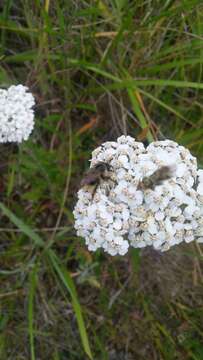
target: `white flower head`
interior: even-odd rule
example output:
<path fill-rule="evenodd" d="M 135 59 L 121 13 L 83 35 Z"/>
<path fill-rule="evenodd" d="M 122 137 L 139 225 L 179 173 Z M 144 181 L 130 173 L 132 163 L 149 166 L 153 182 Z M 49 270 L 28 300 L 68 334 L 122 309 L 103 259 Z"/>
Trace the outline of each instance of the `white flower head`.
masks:
<path fill-rule="evenodd" d="M 94 167 L 99 162 L 105 162 L 109 164 L 112 170 L 108 177 L 113 176 L 113 182 L 109 179 L 100 181 L 93 196 L 92 186 L 78 190 L 78 201 L 74 209 L 75 225 L 78 234 L 84 237 L 89 250 L 94 251 L 101 247 L 112 256 L 126 254 L 130 246 L 140 248 L 151 246 L 160 251 L 166 251 L 171 247 L 184 241 L 188 243 L 196 239 L 202 243 L 203 229 L 203 170 L 198 170 L 196 160 L 187 149 L 170 140 L 152 142 L 146 149 L 143 144 L 135 141 L 131 136 L 122 136 L 115 142 L 106 142 L 93 151 L 90 168 Z M 171 176 L 149 188 L 139 187 L 145 177 L 152 177 L 159 169 L 166 169 L 166 165 L 172 169 Z"/>
<path fill-rule="evenodd" d="M 15 142 L 20 143 L 24 140 L 28 139 L 33 129 L 34 125 L 34 112 L 32 108 L 34 106 L 35 102 L 34 98 L 32 94 L 28 92 L 28 88 L 22 85 L 18 85 L 16 86 L 12 85 L 6 90 L 0 89 L 0 143 Z"/>

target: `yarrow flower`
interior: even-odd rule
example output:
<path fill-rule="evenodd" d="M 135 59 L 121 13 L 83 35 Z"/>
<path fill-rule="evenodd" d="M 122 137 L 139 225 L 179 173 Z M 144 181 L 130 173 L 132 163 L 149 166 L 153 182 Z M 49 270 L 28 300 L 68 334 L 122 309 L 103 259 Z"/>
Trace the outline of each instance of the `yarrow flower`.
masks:
<path fill-rule="evenodd" d="M 153 142 L 145 148 L 143 144 L 135 141 L 131 136 L 121 136 L 114 142 L 106 142 L 93 151 L 90 167 L 94 167 L 98 162 L 105 162 L 111 166 L 113 180 L 101 181 L 93 197 L 91 186 L 84 186 L 78 193 L 78 201 L 74 209 L 75 225 L 78 236 L 84 237 L 89 250 L 94 251 L 102 247 L 106 252 L 112 255 L 118 254 L 123 255 L 127 253 L 129 246 L 141 248 L 149 245 L 160 251 L 167 251 L 174 245 L 184 241 L 188 243 L 195 240 L 203 243 L 203 170 L 198 170 L 196 158 L 192 156 L 189 150 L 173 141 L 167 140 Z M 166 165 L 173 167 L 173 176 L 169 179 L 151 189 L 140 189 L 139 185 L 143 178 L 151 175 L 161 167 Z"/>
<path fill-rule="evenodd" d="M 33 129 L 34 125 L 34 112 L 32 108 L 34 106 L 35 102 L 33 95 L 31 93 L 27 92 L 28 88 L 22 85 L 16 85 L 18 86 L 11 85 L 8 90 L 0 89 L 0 143 L 12 142 L 16 142 L 20 143 L 24 140 L 27 140 Z"/>

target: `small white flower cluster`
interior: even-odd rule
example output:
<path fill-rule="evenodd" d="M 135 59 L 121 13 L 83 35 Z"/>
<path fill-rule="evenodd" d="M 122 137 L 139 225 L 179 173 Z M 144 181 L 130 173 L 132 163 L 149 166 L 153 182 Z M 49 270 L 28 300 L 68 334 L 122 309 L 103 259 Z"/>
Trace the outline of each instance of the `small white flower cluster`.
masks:
<path fill-rule="evenodd" d="M 188 243 L 196 239 L 203 243 L 203 170 L 198 170 L 196 160 L 187 149 L 170 140 L 156 141 L 150 144 L 146 149 L 142 143 L 135 141 L 131 136 L 121 136 L 114 142 L 106 142 L 92 152 L 91 168 L 100 161 L 108 163 L 112 168 L 112 180 L 102 180 L 92 197 L 92 186 L 84 186 L 78 193 L 78 201 L 74 209 L 75 225 L 78 236 L 84 237 L 89 250 L 94 251 L 99 248 L 103 248 L 107 252 L 112 255 L 118 254 L 123 255 L 127 252 L 130 245 L 137 248 L 141 248 L 150 245 L 161 251 L 166 251 L 172 246 L 184 241 Z M 173 176 L 160 185 L 155 186 L 153 190 L 149 189 L 138 190 L 138 185 L 144 177 L 149 176 L 164 165 L 173 166 Z"/>
<path fill-rule="evenodd" d="M 27 140 L 34 127 L 34 112 L 32 108 L 34 106 L 35 102 L 33 95 L 31 93 L 27 92 L 28 88 L 22 85 L 16 85 L 18 86 L 11 85 L 8 90 L 0 89 L 0 143 L 12 142 L 16 142 L 20 143 L 24 140 Z"/>

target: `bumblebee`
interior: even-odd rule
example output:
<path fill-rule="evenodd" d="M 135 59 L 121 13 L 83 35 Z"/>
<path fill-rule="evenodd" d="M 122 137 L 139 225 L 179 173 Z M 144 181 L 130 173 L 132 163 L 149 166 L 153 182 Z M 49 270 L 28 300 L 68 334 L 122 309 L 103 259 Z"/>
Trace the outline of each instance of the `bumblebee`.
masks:
<path fill-rule="evenodd" d="M 154 190 L 155 187 L 162 184 L 164 181 L 169 179 L 174 176 L 173 175 L 174 170 L 173 166 L 163 166 L 161 167 L 155 171 L 149 176 L 144 177 L 139 183 L 138 186 L 139 191 L 140 190 L 144 190 L 149 189 Z"/>
<path fill-rule="evenodd" d="M 88 186 L 94 187 L 93 188 L 92 198 L 95 194 L 98 187 L 101 183 L 102 181 L 106 181 L 110 180 L 114 182 L 110 175 L 112 171 L 112 166 L 109 164 L 105 162 L 100 161 L 97 163 L 85 173 L 84 177 L 81 182 L 81 187 Z"/>

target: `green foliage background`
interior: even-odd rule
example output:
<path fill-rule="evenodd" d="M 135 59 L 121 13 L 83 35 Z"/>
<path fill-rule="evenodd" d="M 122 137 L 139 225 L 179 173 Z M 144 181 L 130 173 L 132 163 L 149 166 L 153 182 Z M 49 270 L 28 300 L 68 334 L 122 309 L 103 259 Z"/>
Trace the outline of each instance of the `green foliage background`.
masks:
<path fill-rule="evenodd" d="M 16 0 L 5 0 L 0 3 L 0 38 L 0 80 L 2 88 L 21 83 L 28 86 L 36 99 L 36 126 L 31 138 L 20 146 L 9 144 L 0 146 L 1 157 L 0 200 L 1 221 L 0 232 L 0 359 L 5 360 L 50 360 L 117 359 L 123 360 L 140 359 L 190 359 L 199 360 L 203 358 L 203 297 L 202 248 L 195 244 L 178 246 L 163 255 L 147 249 L 139 253 L 136 249 L 124 257 L 110 257 L 102 252 L 90 253 L 86 250 L 83 239 L 76 237 L 72 212 L 82 174 L 88 166 L 91 151 L 102 142 L 115 139 L 122 134 L 129 134 L 141 141 L 170 138 L 187 147 L 198 158 L 199 166 L 203 166 L 203 6 L 202 0 L 102 0 L 81 1 L 77 0 Z"/>

